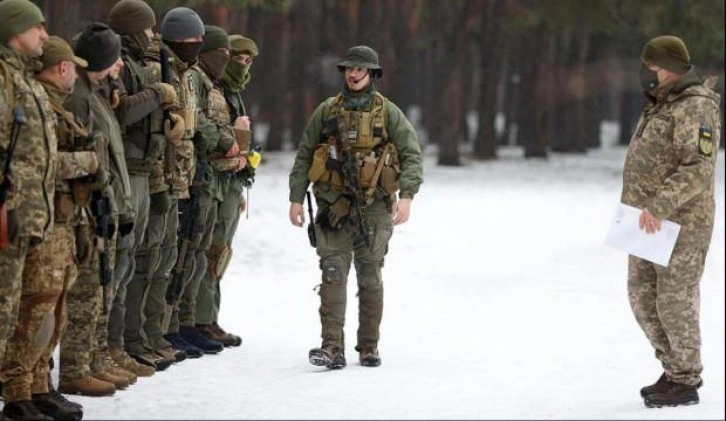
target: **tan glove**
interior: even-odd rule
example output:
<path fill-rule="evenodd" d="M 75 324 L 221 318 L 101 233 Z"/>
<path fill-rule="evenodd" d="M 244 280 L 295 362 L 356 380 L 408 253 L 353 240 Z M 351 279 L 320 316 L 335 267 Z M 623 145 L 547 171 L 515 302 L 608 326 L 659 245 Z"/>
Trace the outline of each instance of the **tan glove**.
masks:
<path fill-rule="evenodd" d="M 177 95 L 176 91 L 172 85 L 166 83 L 160 82 L 156 82 L 150 85 L 150 86 L 158 92 L 161 98 L 161 104 L 164 109 L 173 105 L 177 102 Z"/>
<path fill-rule="evenodd" d="M 170 118 L 164 121 L 164 134 L 167 140 L 172 144 L 178 144 L 181 140 L 185 131 L 185 123 L 182 117 L 172 112 L 169 114 Z"/>

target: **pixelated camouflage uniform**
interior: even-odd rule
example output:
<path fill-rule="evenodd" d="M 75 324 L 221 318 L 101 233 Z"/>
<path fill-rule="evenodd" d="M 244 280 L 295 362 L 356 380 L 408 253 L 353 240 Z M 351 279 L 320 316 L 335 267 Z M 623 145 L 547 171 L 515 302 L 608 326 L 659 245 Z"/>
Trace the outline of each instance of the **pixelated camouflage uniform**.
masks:
<path fill-rule="evenodd" d="M 66 331 L 61 339 L 60 348 L 60 382 L 84 378 L 91 374 L 91 365 L 99 349 L 99 342 L 104 342 L 107 334 L 107 317 L 102 315 L 103 293 L 101 282 L 99 249 L 92 248 L 88 261 L 78 264 L 78 275 L 75 283 L 68 293 L 67 300 L 68 321 Z M 95 112 L 103 105 L 98 102 L 107 100 L 98 93 L 101 85 L 90 81 L 85 69 L 77 69 L 78 77 L 73 92 L 64 103 L 65 108 L 73 114 L 78 122 L 91 131 L 104 131 L 97 121 L 100 117 Z M 111 173 L 111 160 L 108 134 L 104 133 L 96 139 L 95 150 L 100 167 Z M 115 223 L 118 212 L 112 185 L 107 187 L 105 194 L 109 196 L 112 215 L 111 222 Z M 90 224 L 79 226 L 80 234 L 88 238 L 93 237 L 96 225 L 94 218 L 90 218 Z M 116 236 L 109 240 L 109 249 L 110 265 L 113 270 Z M 90 210 L 85 213 L 91 215 Z"/>
<path fill-rule="evenodd" d="M 75 230 L 72 223 L 78 213 L 67 180 L 86 177 L 98 167 L 94 152 L 73 152 L 73 133 L 64 117 L 56 114 L 55 137 L 58 143 L 51 145 L 50 154 L 55 165 L 48 170 L 56 179 L 56 183 L 48 192 L 54 203 L 54 227 L 45 240 L 28 251 L 25 268 L 22 275 L 23 282 L 17 327 L 12 337 L 8 340 L 6 353 L 2 366 L 2 375 L 4 382 L 3 394 L 6 402 L 30 400 L 32 394 L 48 393 L 48 382 L 49 360 L 62 335 L 66 321 L 66 296 L 77 275 L 75 259 Z M 62 111 L 63 94 L 53 87 L 45 85 L 53 110 Z"/>
<path fill-rule="evenodd" d="M 647 208 L 655 218 L 676 222 L 682 226 L 668 268 L 631 256 L 629 258 L 628 281 L 629 300 L 636 319 L 650 341 L 668 377 L 675 382 L 693 386 L 699 384 L 701 371 L 699 317 L 700 289 L 699 284 L 712 234 L 714 218 L 714 169 L 721 129 L 719 105 L 719 96 L 713 89 L 716 80 L 703 81 L 691 71 L 672 85 L 661 88 L 656 96 L 648 95 L 649 101 L 631 140 L 624 166 L 622 202 L 638 208 Z"/>
<path fill-rule="evenodd" d="M 393 229 L 391 210 L 396 194 L 384 191 L 380 185 L 376 185 L 372 203 L 363 210 L 371 246 L 367 247 L 360 239 L 358 225 L 347 217 L 340 228 L 332 228 L 320 222 L 329 215 L 333 206 L 343 195 L 341 187 L 335 187 L 335 176 L 340 177 L 340 173 L 327 170 L 324 164 L 320 167 L 326 173 L 314 176 L 318 179 L 313 186 L 318 208 L 315 225 L 318 255 L 322 272 L 322 282 L 319 292 L 321 299 L 319 312 L 322 325 L 322 347 L 344 350 L 344 330 L 348 275 L 351 263 L 355 264 L 358 286 L 359 308 L 359 325 L 356 349 L 377 349 L 383 305 L 382 269 Z M 318 106 L 310 118 L 303 134 L 289 178 L 289 200 L 294 203 L 303 203 L 310 180 L 310 171 L 320 151 L 331 152 L 322 148 L 329 140 L 329 134 L 324 134 L 324 123 L 331 115 L 333 108 L 341 112 L 349 112 L 351 117 L 343 129 L 344 136 L 353 131 L 376 142 L 372 150 L 361 151 L 361 156 L 368 156 L 374 149 L 380 160 L 381 148 L 387 144 L 392 144 L 398 157 L 400 173 L 396 186 L 389 190 L 399 190 L 399 197 L 413 199 L 422 181 L 423 166 L 421 151 L 415 131 L 401 110 L 375 90 L 375 86 L 372 82 L 363 92 L 356 94 L 344 91 L 338 96 L 329 98 Z M 372 114 L 374 109 L 381 107 L 384 117 L 383 127 L 373 128 L 376 118 Z M 370 127 L 363 127 L 366 116 Z M 386 170 L 394 171 L 394 166 L 385 166 Z M 384 101 L 378 106 L 374 105 L 374 101 Z"/>
<path fill-rule="evenodd" d="M 55 181 L 52 169 L 55 165 L 54 154 L 57 147 L 54 129 L 55 117 L 48 104 L 48 97 L 42 86 L 31 77 L 30 70 L 33 66 L 26 57 L 4 45 L 0 45 L 0 59 L 2 67 L 0 71 L 0 160 L 5 161 L 13 121 L 12 110 L 13 104 L 23 108 L 27 122 L 20 132 L 12 160 L 13 185 L 5 205 L 8 211 L 16 214 L 19 222 L 19 238 L 7 248 L 0 251 L 0 358 L 4 350 L 6 341 L 15 330 L 21 293 L 21 278 L 29 247 L 35 246 L 46 237 L 52 229 L 53 204 L 51 199 Z M 14 100 L 6 98 L 6 77 L 12 77 Z M 5 178 L 0 173 L 0 183 Z"/>

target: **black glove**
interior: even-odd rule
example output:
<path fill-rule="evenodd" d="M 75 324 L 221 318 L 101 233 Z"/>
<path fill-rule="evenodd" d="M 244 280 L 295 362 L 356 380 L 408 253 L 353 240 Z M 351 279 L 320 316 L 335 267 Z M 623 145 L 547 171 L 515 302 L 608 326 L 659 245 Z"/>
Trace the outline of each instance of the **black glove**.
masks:
<path fill-rule="evenodd" d="M 131 233 L 134 227 L 134 222 L 132 221 L 128 221 L 122 222 L 120 221 L 118 228 L 119 233 L 121 237 L 124 237 L 130 233 Z"/>
<path fill-rule="evenodd" d="M 170 194 L 166 190 L 158 193 L 152 194 L 150 197 L 150 214 L 155 215 L 165 215 L 171 207 L 171 198 Z"/>

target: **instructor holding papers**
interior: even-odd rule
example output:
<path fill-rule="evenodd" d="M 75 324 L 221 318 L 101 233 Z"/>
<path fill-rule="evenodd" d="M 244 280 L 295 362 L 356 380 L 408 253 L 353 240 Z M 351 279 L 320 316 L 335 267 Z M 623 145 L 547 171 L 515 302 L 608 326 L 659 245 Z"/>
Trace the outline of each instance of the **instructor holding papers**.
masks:
<path fill-rule="evenodd" d="M 655 384 L 644 387 L 640 392 L 646 406 L 657 407 L 695 404 L 699 402 L 698 389 L 702 384 L 701 373 L 699 316 L 700 294 L 699 285 L 713 229 L 714 213 L 714 168 L 720 135 L 719 95 L 714 91 L 716 78 L 704 80 L 695 74 L 687 48 L 680 38 L 673 36 L 660 36 L 646 42 L 641 57 L 640 81 L 648 102 L 631 139 L 624 166 L 622 198 L 623 204 L 640 209 L 639 228 L 649 235 L 658 232 L 665 219 L 680 225 L 681 229 L 667 267 L 630 255 L 628 269 L 628 290 L 630 303 L 637 322 L 644 331 L 664 369 L 663 373 Z"/>

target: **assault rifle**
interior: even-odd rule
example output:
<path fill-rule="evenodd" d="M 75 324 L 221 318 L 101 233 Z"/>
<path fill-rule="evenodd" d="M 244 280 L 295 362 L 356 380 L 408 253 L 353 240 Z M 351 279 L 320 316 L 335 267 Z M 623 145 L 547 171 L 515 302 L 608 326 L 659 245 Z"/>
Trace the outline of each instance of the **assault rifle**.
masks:
<path fill-rule="evenodd" d="M 111 213 L 109 197 L 99 191 L 92 192 L 91 209 L 96 221 L 95 235 L 100 238 L 103 243 L 99 256 L 100 258 L 100 278 L 103 296 L 103 313 L 107 314 L 107 286 L 111 283 L 113 275 L 110 264 L 110 251 L 109 243 L 113 234 L 109 227 L 111 223 Z"/>
<path fill-rule="evenodd" d="M 171 70 L 167 50 L 160 42 L 159 53 L 160 68 L 161 78 L 161 82 L 171 84 Z M 164 164 L 165 174 L 172 174 L 174 166 L 174 147 L 169 141 L 165 141 L 165 145 Z M 168 108 L 163 110 L 162 128 L 165 127 L 165 121 L 171 121 L 171 112 Z M 173 194 L 173 186 L 170 182 L 169 188 L 169 192 Z"/>
<path fill-rule="evenodd" d="M 23 109 L 20 105 L 16 105 L 13 109 L 13 122 L 11 128 L 11 133 L 5 159 L 3 173 L 3 180 L 0 186 L 0 250 L 6 249 L 9 245 L 9 236 L 8 229 L 7 210 L 5 204 L 7 201 L 9 192 L 12 188 L 12 171 L 11 164 L 13 155 L 22 126 L 27 125 L 27 120 Z"/>
<path fill-rule="evenodd" d="M 189 190 L 190 194 L 189 199 L 179 201 L 179 239 L 180 243 L 178 256 L 171 275 L 171 282 L 166 292 L 166 301 L 169 305 L 173 305 L 181 296 L 185 272 L 186 262 L 190 259 L 194 259 L 193 253 L 194 249 L 191 245 L 195 237 L 201 230 L 197 227 L 196 220 L 199 213 L 199 202 L 206 164 L 204 160 L 197 158 L 196 163 L 196 170 L 192 186 Z"/>
<path fill-rule="evenodd" d="M 339 117 L 333 117 L 335 120 L 335 128 L 333 132 L 337 147 L 341 154 L 340 171 L 342 175 L 344 189 L 344 193 L 350 197 L 351 201 L 351 208 L 355 210 L 359 234 L 362 236 L 367 247 L 371 247 L 369 235 L 365 222 L 363 209 L 368 203 L 360 182 L 358 171 L 359 169 L 358 160 L 350 145 L 350 141 L 344 129 L 343 119 Z"/>

